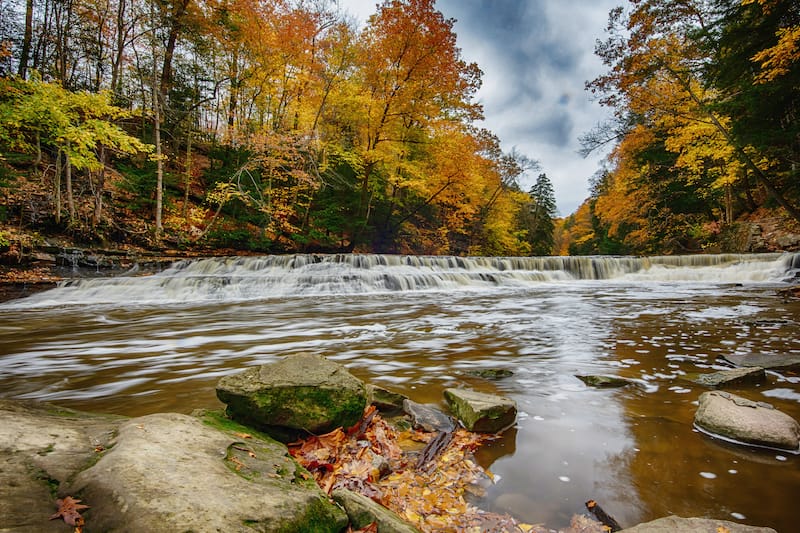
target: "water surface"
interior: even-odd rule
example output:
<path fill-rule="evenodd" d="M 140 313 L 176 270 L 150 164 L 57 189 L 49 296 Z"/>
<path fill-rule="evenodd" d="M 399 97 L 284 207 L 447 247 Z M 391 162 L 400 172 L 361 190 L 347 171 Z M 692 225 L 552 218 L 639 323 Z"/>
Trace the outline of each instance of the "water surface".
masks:
<path fill-rule="evenodd" d="M 316 352 L 344 364 L 357 376 L 403 393 L 417 401 L 443 405 L 442 389 L 457 386 L 510 396 L 519 404 L 518 425 L 479 453 L 479 460 L 497 476 L 481 507 L 509 512 L 526 521 L 561 528 L 591 497 L 626 526 L 670 514 L 713 517 L 792 531 L 796 520 L 792 511 L 800 484 L 800 457 L 787 452 L 742 447 L 708 438 L 691 427 L 698 396 L 705 390 L 686 379 L 687 374 L 723 369 L 719 358 L 731 354 L 800 354 L 800 303 L 776 296 L 799 256 L 706 256 L 690 258 L 505 260 L 376 256 L 294 256 L 277 258 L 234 258 L 182 263 L 154 277 L 82 281 L 0 306 L 0 393 L 3 397 L 40 399 L 79 409 L 135 416 L 162 411 L 190 412 L 195 408 L 219 408 L 213 389 L 219 377 L 299 352 Z M 767 402 L 800 420 L 800 378 L 793 372 L 769 372 L 767 384 L 729 389 L 748 398 Z M 637 380 L 638 386 L 610 390 L 586 387 L 575 374 L 614 374 Z M 514 376 L 493 382 L 471 377 L 465 372 L 481 367 L 511 369 Z"/>

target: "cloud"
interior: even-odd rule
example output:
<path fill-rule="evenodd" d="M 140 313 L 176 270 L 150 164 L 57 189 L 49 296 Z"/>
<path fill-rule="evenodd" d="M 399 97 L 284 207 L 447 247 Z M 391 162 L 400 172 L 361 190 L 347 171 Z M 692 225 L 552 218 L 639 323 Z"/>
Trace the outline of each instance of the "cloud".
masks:
<path fill-rule="evenodd" d="M 484 73 L 482 87 L 476 98 L 484 106 L 485 126 L 499 136 L 506 152 L 514 147 L 542 163 L 542 169 L 553 183 L 560 212 L 565 215 L 573 212 L 588 195 L 588 179 L 597 169 L 603 154 L 585 160 L 578 155 L 580 135 L 608 116 L 608 112 L 592 102 L 583 85 L 603 72 L 603 65 L 593 53 L 596 39 L 602 38 L 609 12 L 620 0 L 439 0 L 435 5 L 446 17 L 457 19 L 454 27 L 464 60 L 477 63 Z M 374 10 L 374 3 L 362 0 L 338 0 L 343 7 L 358 14 L 363 22 Z M 522 184 L 526 188 L 533 184 L 538 171 Z"/>

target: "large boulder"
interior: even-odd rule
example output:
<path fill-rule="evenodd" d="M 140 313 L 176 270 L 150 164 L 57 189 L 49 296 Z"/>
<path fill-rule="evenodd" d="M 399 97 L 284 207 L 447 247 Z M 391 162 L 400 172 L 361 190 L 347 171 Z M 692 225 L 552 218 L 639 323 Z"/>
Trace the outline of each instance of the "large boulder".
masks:
<path fill-rule="evenodd" d="M 224 377 L 217 384 L 216 391 L 218 398 L 226 404 L 229 416 L 239 422 L 269 431 L 272 428 L 287 428 L 315 434 L 326 433 L 338 427 L 350 427 L 359 421 L 366 405 L 365 383 L 352 375 L 342 366 L 316 354 L 295 354 L 274 363 L 248 369 L 242 372 Z"/>
<path fill-rule="evenodd" d="M 306 470 L 299 466 L 288 454 L 286 447 L 262 434 L 239 425 L 218 414 L 206 414 L 203 418 L 171 413 L 129 419 L 91 415 L 40 404 L 0 401 L 0 530 L 26 533 L 71 530 L 60 520 L 47 521 L 56 510 L 55 498 L 72 496 L 90 507 L 82 512 L 88 531 L 140 532 L 145 531 L 198 531 L 263 532 L 296 531 L 339 532 L 348 525 L 345 512 L 330 503 Z"/>
<path fill-rule="evenodd" d="M 701 518 L 685 518 L 674 516 L 669 516 L 629 528 L 623 529 L 623 533 L 718 533 L 722 532 L 737 533 L 777 533 L 773 528 L 750 526 L 729 521 Z"/>
<path fill-rule="evenodd" d="M 797 451 L 800 447 L 800 424 L 791 417 L 775 409 L 769 404 L 762 402 L 755 402 L 736 395 L 720 391 L 712 391 L 701 394 L 694 421 L 697 427 L 709 433 L 748 444 Z"/>
<path fill-rule="evenodd" d="M 497 433 L 511 426 L 516 420 L 517 411 L 516 404 L 513 400 L 503 397 L 462 389 L 445 389 L 444 395 L 452 413 L 461 421 L 468 430 L 476 432 Z"/>
<path fill-rule="evenodd" d="M 299 531 L 339 532 L 347 525 L 347 518 L 342 511 L 330 503 L 308 473 L 291 458 L 285 446 L 267 437 L 246 436 L 242 427 L 239 432 L 221 430 L 188 415 L 165 413 L 136 418 L 122 424 L 115 445 L 95 465 L 79 474 L 68 489 L 93 507 L 84 515 L 95 531 L 212 531 L 251 532 L 255 529 L 266 532 Z"/>

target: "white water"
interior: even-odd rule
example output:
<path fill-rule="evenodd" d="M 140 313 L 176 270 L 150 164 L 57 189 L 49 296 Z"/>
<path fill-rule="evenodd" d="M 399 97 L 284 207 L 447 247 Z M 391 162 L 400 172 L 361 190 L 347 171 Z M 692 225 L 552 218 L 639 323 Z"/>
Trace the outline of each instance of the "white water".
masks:
<path fill-rule="evenodd" d="M 628 283 L 679 282 L 710 283 L 758 283 L 779 281 L 800 266 L 800 254 L 720 255 L 641 257 L 479 257 L 368 255 L 302 255 L 216 258 L 177 262 L 168 269 L 153 276 L 82 279 L 64 283 L 59 288 L 6 304 L 15 308 L 43 307 L 82 304 L 159 305 L 184 302 L 257 300 L 274 298 L 331 295 L 362 295 L 398 292 L 440 291 L 477 291 L 526 288 L 546 283 L 610 280 Z"/>

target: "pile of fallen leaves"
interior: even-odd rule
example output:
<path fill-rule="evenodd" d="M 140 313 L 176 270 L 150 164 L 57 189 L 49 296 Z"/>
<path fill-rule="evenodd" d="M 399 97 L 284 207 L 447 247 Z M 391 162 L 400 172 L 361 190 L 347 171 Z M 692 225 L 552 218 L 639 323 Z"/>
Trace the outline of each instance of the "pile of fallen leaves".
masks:
<path fill-rule="evenodd" d="M 473 460 L 473 452 L 490 437 L 459 429 L 451 433 L 429 433 L 411 429 L 398 432 L 370 406 L 359 424 L 347 430 L 338 429 L 326 434 L 312 437 L 289 445 L 290 452 L 314 477 L 326 494 L 338 488 L 344 488 L 364 495 L 393 511 L 412 525 L 425 532 L 459 531 L 464 532 L 544 532 L 549 530 L 522 523 L 510 516 L 485 511 L 468 502 L 468 494 L 483 495 L 483 486 L 491 482 L 491 475 Z M 584 531 L 604 531 L 599 528 Z"/>

